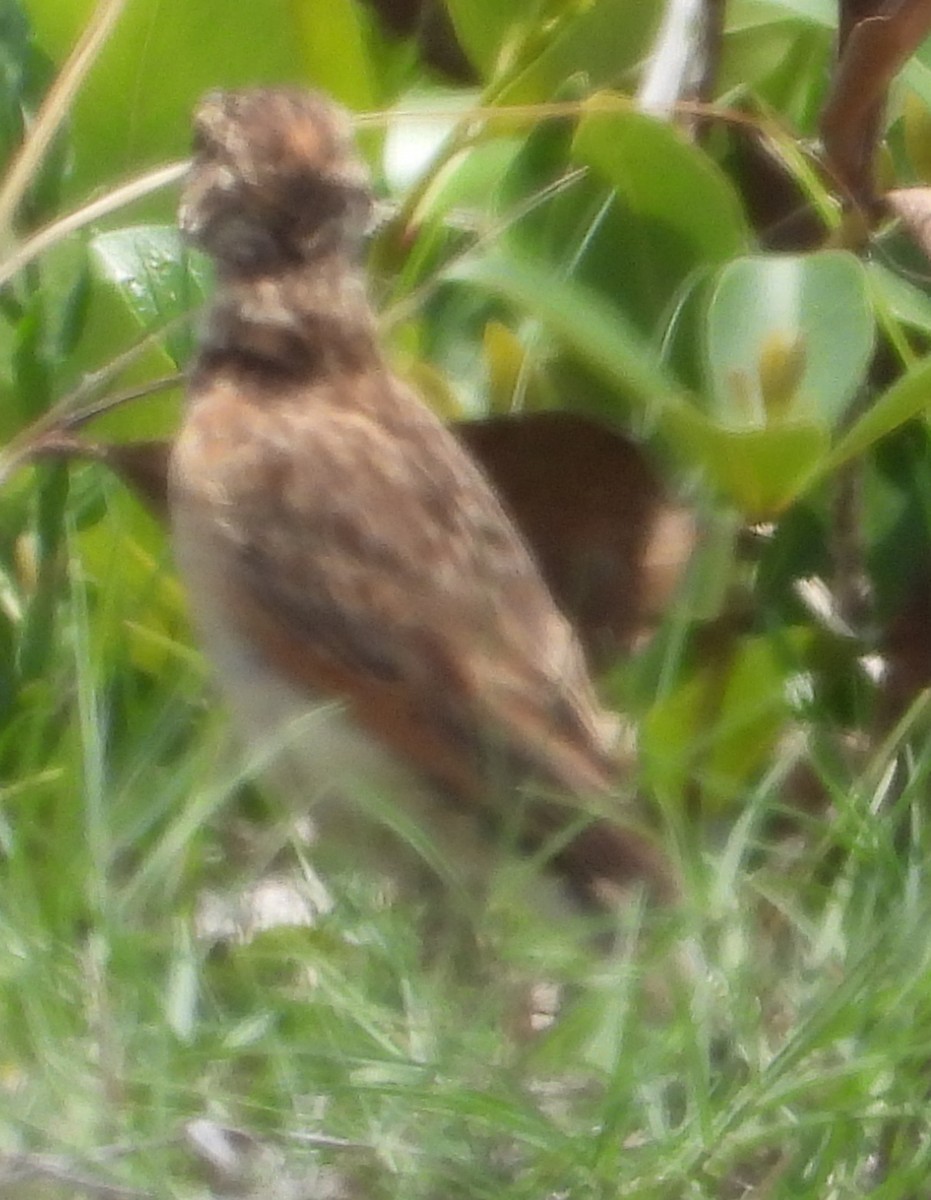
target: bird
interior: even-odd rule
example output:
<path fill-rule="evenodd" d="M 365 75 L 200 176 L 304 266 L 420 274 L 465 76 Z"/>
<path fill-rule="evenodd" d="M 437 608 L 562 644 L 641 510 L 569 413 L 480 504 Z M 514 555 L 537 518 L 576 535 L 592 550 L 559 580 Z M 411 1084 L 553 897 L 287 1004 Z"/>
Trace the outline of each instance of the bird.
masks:
<path fill-rule="evenodd" d="M 270 780 L 311 812 L 321 844 L 333 837 L 360 861 L 413 877 L 411 857 L 471 889 L 511 853 L 537 859 L 573 903 L 596 911 L 639 888 L 665 902 L 676 890 L 668 858 L 638 821 L 618 782 L 622 724 L 598 702 L 576 634 L 550 593 L 530 550 L 494 487 L 467 449 L 391 366 L 382 346 L 362 258 L 376 203 L 369 173 L 355 145 L 351 115 L 326 95 L 294 86 L 209 92 L 193 113 L 193 156 L 178 208 L 181 233 L 214 262 L 215 282 L 190 368 L 184 415 L 170 455 L 168 496 L 174 551 L 196 629 L 245 743 L 267 754 Z"/>

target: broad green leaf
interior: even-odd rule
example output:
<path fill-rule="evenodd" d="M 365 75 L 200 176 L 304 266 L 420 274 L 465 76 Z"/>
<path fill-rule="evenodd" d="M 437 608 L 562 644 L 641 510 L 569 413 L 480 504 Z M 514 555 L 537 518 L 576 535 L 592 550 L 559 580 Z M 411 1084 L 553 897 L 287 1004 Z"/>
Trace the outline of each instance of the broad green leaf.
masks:
<path fill-rule="evenodd" d="M 662 321 L 668 318 L 670 301 L 690 265 L 688 260 L 669 271 L 669 254 L 655 262 L 643 253 L 639 218 L 624 211 L 607 182 L 591 172 L 566 178 L 574 131 L 571 121 L 544 122 L 529 136 L 498 190 L 501 210 L 506 216 L 518 212 L 518 219 L 509 218 L 502 239 L 507 251 L 524 260 L 547 265 L 560 277 L 570 276 L 581 286 L 600 296 L 659 346 Z"/>
<path fill-rule="evenodd" d="M 177 232 L 172 227 L 140 226 L 98 235 L 89 244 L 90 281 L 81 335 L 68 359 L 68 375 L 62 387 L 74 386 L 84 374 L 104 369 L 118 356 L 138 346 L 140 351 L 112 382 L 112 389 L 135 387 L 171 376 L 186 362 L 191 347 L 192 323 L 204 293 L 203 267 L 191 268 Z M 178 394 L 176 388 L 114 410 L 94 423 L 95 434 L 115 439 L 169 436 L 177 425 Z M 140 346 L 147 334 L 156 333 L 172 321 L 164 335 Z"/>
<path fill-rule="evenodd" d="M 880 262 L 874 261 L 865 264 L 870 288 L 875 303 L 884 305 L 892 317 L 904 325 L 927 334 L 931 334 L 931 297 L 928 292 Z"/>
<path fill-rule="evenodd" d="M 826 427 L 812 423 L 794 423 L 753 430 L 726 429 L 693 417 L 684 421 L 677 410 L 665 413 L 665 434 L 687 461 L 701 464 L 709 481 L 735 504 L 745 518 L 751 521 L 776 517 L 800 495 L 825 459 L 831 441 Z"/>
<path fill-rule="evenodd" d="M 618 306 L 676 365 L 684 377 L 697 381 L 702 377 L 701 306 L 696 302 L 698 290 L 714 268 L 749 248 L 749 235 L 739 199 L 725 176 L 704 153 L 686 142 L 670 124 L 637 113 L 609 114 L 594 112 L 583 121 L 572 147 L 573 159 L 593 169 L 571 195 L 557 198 L 552 205 L 555 226 L 560 215 L 565 219 L 560 243 L 565 247 L 581 245 L 575 274 Z"/>
<path fill-rule="evenodd" d="M 660 363 L 653 349 L 622 313 L 613 308 L 599 296 L 570 279 L 562 279 L 523 260 L 488 257 L 460 260 L 449 273 L 448 277 L 479 285 L 497 293 L 538 318 L 580 356 L 593 370 L 626 393 L 635 397 L 646 419 L 655 423 L 669 410 L 681 411 L 683 421 L 702 418 L 688 402 L 683 391 Z"/>
<path fill-rule="evenodd" d="M 202 258 L 190 255 L 177 230 L 170 226 L 134 226 L 99 235 L 90 242 L 91 253 L 103 277 L 116 286 L 143 331 L 157 330 L 168 324 L 189 317 L 202 303 L 206 295 L 207 268 Z M 168 329 L 164 343 L 178 367 L 183 366 L 189 357 L 193 343 L 189 319 L 182 326 Z"/>
<path fill-rule="evenodd" d="M 586 117 L 580 125 L 572 150 L 574 159 L 591 167 L 610 184 L 627 212 L 645 222 L 640 228 L 647 238 L 640 253 L 643 260 L 662 264 L 668 272 L 667 260 L 674 258 L 679 264 L 675 274 L 680 279 L 694 263 L 722 262 L 748 249 L 749 233 L 741 202 L 730 181 L 704 152 L 688 141 L 671 124 L 639 113 L 601 114 L 596 112 Z"/>
<path fill-rule="evenodd" d="M 136 0 L 128 4 L 107 44 L 78 95 L 70 118 L 75 167 L 67 185 L 70 196 L 82 197 L 106 181 L 124 177 L 141 168 L 182 156 L 188 152 L 191 109 L 203 93 L 212 88 L 288 82 L 313 83 L 312 63 L 308 63 L 298 0 L 257 0 L 253 3 L 231 4 L 223 0 Z M 96 7 L 95 0 L 27 0 L 26 6 L 40 46 L 57 62 L 63 61 Z M 172 201 L 166 199 L 146 210 L 167 217 Z M 300 0 L 304 4 L 331 12 L 326 0 Z M 355 86 L 356 66 L 346 77 Z"/>
<path fill-rule="evenodd" d="M 504 104 L 533 103 L 549 99 L 565 86 L 566 80 L 575 75 L 583 75 L 591 88 L 611 85 L 639 66 L 650 47 L 662 10 L 660 5 L 637 0 L 595 0 L 588 5 L 566 6 L 563 18 L 558 24 L 541 22 L 537 20 L 535 27 L 539 47 L 526 67 L 505 87 L 497 98 Z"/>
<path fill-rule="evenodd" d="M 473 64 L 485 78 L 492 78 L 498 66 L 506 64 L 509 56 L 515 53 L 525 37 L 529 22 L 538 16 L 538 0 L 514 0 L 504 5 L 498 0 L 446 0 L 446 7 L 452 20 L 458 41 Z"/>
<path fill-rule="evenodd" d="M 111 353 L 130 347 L 148 332 L 166 331 L 120 379 L 120 386 L 153 381 L 175 372 L 186 364 L 193 346 L 193 325 L 206 292 L 206 269 L 202 258 L 190 256 L 175 228 L 158 226 L 137 226 L 99 235 L 90 242 L 91 260 L 95 267 L 96 333 L 107 332 L 104 313 L 122 309 L 111 333 L 124 328 L 127 334 L 112 340 Z M 115 439 L 164 436 L 172 432 L 177 425 L 178 393 L 177 387 L 111 412 L 94 423 L 95 432 Z"/>
<path fill-rule="evenodd" d="M 798 17 L 828 29 L 834 29 L 837 23 L 836 6 L 833 0 L 732 0 L 728 14 L 728 29 L 734 29 L 762 25 L 792 17 Z"/>
<path fill-rule="evenodd" d="M 845 252 L 829 251 L 807 255 L 761 256 L 736 260 L 722 270 L 709 305 L 707 343 L 712 415 L 724 426 L 734 429 L 761 428 L 787 419 L 831 427 L 839 421 L 862 381 L 873 351 L 874 327 L 865 274 L 859 261 Z"/>
<path fill-rule="evenodd" d="M 356 0 L 290 0 L 291 19 L 298 37 L 309 80 L 352 108 L 362 110 L 375 109 L 384 98 L 375 60 L 370 50 L 370 22 Z"/>
<path fill-rule="evenodd" d="M 581 231 L 577 229 L 579 209 L 591 208 L 584 195 L 584 180 L 566 181 L 565 174 L 575 128 L 574 119 L 561 118 L 541 121 L 527 131 L 507 170 L 500 178 L 493 192 L 496 209 L 505 223 L 503 237 L 535 258 L 544 256 L 562 265 L 576 248 Z M 581 100 L 570 88 L 569 94 L 559 99 Z M 586 225 L 590 225 L 591 216 L 588 212 Z M 598 196 L 598 204 L 603 204 L 603 198 Z"/>
<path fill-rule="evenodd" d="M 606 174 L 591 169 L 580 175 L 567 175 L 566 160 L 585 161 L 572 152 L 576 130 L 570 121 L 543 122 L 530 134 L 499 189 L 503 212 L 522 214 L 506 228 L 502 240 L 506 252 L 538 266 L 548 264 L 553 279 L 571 277 L 579 287 L 600 298 L 610 312 L 621 314 L 652 354 L 672 363 L 681 380 L 700 385 L 702 381 L 700 332 L 705 310 L 698 300 L 702 280 L 721 259 L 700 244 L 691 244 L 663 219 L 662 204 L 641 203 L 639 167 L 632 172 L 631 204 Z M 577 357 L 564 356 L 549 369 L 574 407 L 610 417 L 614 402 Z M 590 118 L 597 141 L 616 124 L 616 114 Z M 707 228 L 714 231 L 721 213 L 715 210 Z M 646 180 L 645 192 L 656 186 Z"/>
<path fill-rule="evenodd" d="M 814 132 L 828 82 L 832 48 L 831 32 L 827 23 L 779 6 L 766 5 L 740 7 L 744 16 L 730 15 L 730 32 L 725 41 L 717 86 L 722 92 L 752 89 L 755 100 L 777 110 L 783 122 L 789 120 L 806 131 Z"/>

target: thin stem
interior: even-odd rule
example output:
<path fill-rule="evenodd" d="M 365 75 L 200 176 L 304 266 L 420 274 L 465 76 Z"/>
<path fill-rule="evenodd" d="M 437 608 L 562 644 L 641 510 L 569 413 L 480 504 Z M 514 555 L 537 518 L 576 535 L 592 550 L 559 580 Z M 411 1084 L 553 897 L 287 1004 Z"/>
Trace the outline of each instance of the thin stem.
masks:
<path fill-rule="evenodd" d="M 29 133 L 0 188 L 0 237 L 11 230 L 16 212 L 32 180 L 67 113 L 73 99 L 111 33 L 127 0 L 101 0 L 94 14 L 48 92 Z"/>
<path fill-rule="evenodd" d="M 0 265 L 0 287 L 51 247 L 72 233 L 152 192 L 176 182 L 183 177 L 189 163 L 185 160 L 169 164 L 137 177 L 90 203 L 45 227 L 26 241 Z"/>

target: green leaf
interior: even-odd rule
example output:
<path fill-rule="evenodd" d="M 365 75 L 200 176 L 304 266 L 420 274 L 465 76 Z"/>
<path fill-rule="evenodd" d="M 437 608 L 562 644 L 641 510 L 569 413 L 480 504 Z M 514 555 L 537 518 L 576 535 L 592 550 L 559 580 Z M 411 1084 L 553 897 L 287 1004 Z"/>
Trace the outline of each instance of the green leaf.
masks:
<path fill-rule="evenodd" d="M 203 93 L 211 88 L 241 86 L 264 80 L 307 82 L 303 37 L 286 0 L 260 0 L 256 3 L 231 4 L 226 0 L 139 0 L 127 4 L 115 29 L 78 94 L 71 115 L 73 170 L 65 185 L 69 196 L 82 198 L 108 180 L 120 179 L 139 169 L 185 155 L 189 146 L 191 109 Z M 55 62 L 63 61 L 96 8 L 96 0 L 26 0 L 37 42 Z M 161 209 L 151 208 L 165 217 L 172 202 L 163 199 Z"/>
<path fill-rule="evenodd" d="M 729 14 L 729 27 L 733 29 L 763 25 L 795 16 L 828 29 L 836 28 L 836 6 L 833 0 L 733 0 Z"/>
<path fill-rule="evenodd" d="M 752 89 L 755 100 L 778 110 L 783 122 L 789 120 L 807 130 L 814 130 L 828 80 L 827 67 L 832 49 L 830 31 L 836 19 L 826 9 L 834 7 L 833 0 L 813 0 L 810 12 L 807 4 L 767 4 L 754 0 L 733 0 L 728 7 L 728 33 L 717 81 L 719 95 L 738 88 L 742 93 Z"/>
<path fill-rule="evenodd" d="M 456 263 L 447 277 L 478 285 L 503 296 L 522 310 L 534 315 L 556 334 L 602 377 L 636 399 L 647 421 L 657 422 L 667 410 L 680 410 L 683 422 L 702 417 L 690 407 L 683 391 L 658 360 L 655 351 L 624 315 L 597 295 L 570 279 L 560 278 L 523 260 L 488 256 L 464 259 Z"/>
<path fill-rule="evenodd" d="M 8 0 L 0 9 L 0 162 L 7 162 L 21 142 L 25 131 L 55 76 L 54 64 L 34 45 L 28 24 L 17 4 Z M 60 129 L 31 178 L 18 215 L 25 227 L 32 227 L 50 219 L 58 200 L 61 182 L 67 168 L 66 130 Z"/>
<path fill-rule="evenodd" d="M 926 334 L 931 334 L 931 298 L 925 290 L 880 262 L 873 261 L 866 264 L 867 277 L 875 303 L 883 305 L 892 317 L 904 325 Z"/>
<path fill-rule="evenodd" d="M 708 156 L 691 143 L 671 124 L 639 113 L 603 114 L 595 112 L 583 119 L 573 143 L 573 158 L 592 168 L 609 183 L 630 214 L 650 222 L 635 270 L 652 261 L 655 271 L 673 264 L 677 278 L 681 278 L 693 263 L 722 262 L 748 249 L 749 233 L 740 199 L 729 180 Z"/>
<path fill-rule="evenodd" d="M 679 684 L 672 693 L 655 703 L 644 720 L 641 742 L 646 777 L 668 803 L 679 806 L 696 786 L 703 806 L 712 813 L 739 801 L 754 778 L 767 764 L 790 709 L 785 695 L 788 668 L 783 647 L 772 637 L 741 638 L 726 648 L 725 656 L 707 662 Z M 802 645 L 804 633 L 792 639 Z"/>
<path fill-rule="evenodd" d="M 352 108 L 365 110 L 377 108 L 384 97 L 375 63 L 369 45 L 371 30 L 367 15 L 354 0 L 291 0 L 290 11 L 308 73 L 315 84 Z"/>
<path fill-rule="evenodd" d="M 931 41 L 926 38 L 914 55 L 905 65 L 901 73 L 901 81 L 915 92 L 925 104 L 931 106 Z"/>
<path fill-rule="evenodd" d="M 135 226 L 99 235 L 90 242 L 91 253 L 103 277 L 115 286 L 144 331 L 158 329 L 195 311 L 205 301 L 208 270 L 203 260 L 190 255 L 177 229 L 170 226 Z M 166 348 L 178 367 L 185 364 L 193 347 L 189 321 L 182 328 L 169 330 L 165 340 Z"/>
<path fill-rule="evenodd" d="M 861 416 L 836 445 L 823 464 L 824 472 L 831 471 L 849 460 L 862 454 L 880 439 L 931 407 L 931 357 L 926 357 L 878 398 L 868 411 Z"/>
<path fill-rule="evenodd" d="M 506 5 L 497 0 L 446 0 L 446 5 L 459 43 L 473 64 L 485 78 L 492 78 L 499 64 L 515 51 L 522 41 L 529 20 L 538 13 L 538 0 L 511 0 Z"/>
<path fill-rule="evenodd" d="M 46 673 L 55 642 L 55 623 L 64 565 L 61 549 L 70 484 L 67 469 L 59 462 L 41 477 L 36 492 L 37 519 L 36 538 L 36 575 L 33 595 L 24 616 L 18 650 L 17 667 L 22 680 L 38 679 Z"/>
<path fill-rule="evenodd" d="M 196 255 L 191 261 L 174 227 L 138 226 L 99 235 L 88 244 L 89 277 L 81 303 L 80 335 L 69 352 L 59 385 L 62 392 L 78 384 L 86 373 L 104 369 L 119 355 L 137 346 L 139 351 L 112 382 L 114 389 L 148 384 L 176 373 L 189 357 L 193 333 L 193 323 L 205 291 L 204 269 Z M 177 390 L 161 392 L 143 402 L 117 408 L 93 423 L 95 434 L 114 439 L 170 436 L 177 425 L 178 394 Z M 171 321 L 163 336 L 141 345 L 146 334 L 162 330 Z"/>
<path fill-rule="evenodd" d="M 712 413 L 721 424 L 733 429 L 760 427 L 782 419 L 811 422 L 832 427 L 837 424 L 861 383 L 873 352 L 875 331 L 865 273 L 859 261 L 846 252 L 827 251 L 815 254 L 748 257 L 732 262 L 722 270 L 710 303 L 707 322 L 707 351 Z M 783 387 L 792 378 L 792 394 L 779 396 L 779 404 L 773 405 L 780 369 Z"/>
<path fill-rule="evenodd" d="M 555 119 L 541 121 L 528 130 L 510 164 L 497 183 L 494 192 L 496 210 L 505 223 L 503 237 L 533 255 L 545 254 L 557 261 L 565 261 L 567 248 L 576 246 L 576 237 L 567 242 L 567 228 L 579 206 L 580 179 L 567 184 L 565 174 L 575 128 L 575 121 L 566 116 Z M 560 99 L 582 100 L 569 87 Z"/>
<path fill-rule="evenodd" d="M 563 18 L 558 24 L 537 20 L 533 27 L 540 41 L 540 48 L 529 63 L 500 93 L 498 100 L 505 104 L 532 103 L 549 99 L 560 90 L 572 75 L 584 75 L 590 89 L 611 85 L 641 63 L 650 46 L 661 15 L 661 6 L 639 0 L 596 0 L 586 5 L 560 5 Z"/>
<path fill-rule="evenodd" d="M 768 519 L 778 515 L 801 494 L 825 459 L 830 441 L 827 428 L 813 423 L 785 424 L 764 429 L 748 430 L 725 429 L 700 419 L 683 420 L 678 412 L 668 412 L 665 419 L 667 436 L 673 439 L 680 453 L 684 451 L 689 459 L 702 465 L 709 481 L 725 494 L 749 521 Z"/>
<path fill-rule="evenodd" d="M 750 520 L 774 516 L 794 500 L 819 467 L 830 445 L 827 427 L 812 421 L 787 423 L 761 430 L 731 430 L 715 424 L 699 411 L 657 358 L 655 351 L 623 314 L 574 281 L 555 277 L 519 259 L 486 258 L 467 260 L 457 264 L 449 276 L 489 288 L 542 321 L 590 368 L 637 405 L 644 429 L 658 430 L 679 454 L 705 470 L 710 482 L 726 495 Z"/>
<path fill-rule="evenodd" d="M 704 304 L 699 294 L 714 268 L 748 249 L 749 237 L 740 201 L 727 179 L 704 153 L 688 143 L 669 125 L 638 113 L 608 114 L 595 111 L 583 121 L 572 146 L 573 160 L 592 168 L 571 192 L 553 199 L 550 241 L 561 247 L 560 267 L 565 262 L 569 248 L 580 246 L 574 271 L 580 280 L 601 292 L 636 324 L 676 367 L 682 377 L 696 383 L 702 378 Z"/>
<path fill-rule="evenodd" d="M 50 364 L 45 345 L 46 327 L 45 308 L 41 295 L 33 294 L 25 311 L 15 328 L 13 350 L 11 357 L 17 425 L 35 417 L 48 405 L 50 398 Z"/>

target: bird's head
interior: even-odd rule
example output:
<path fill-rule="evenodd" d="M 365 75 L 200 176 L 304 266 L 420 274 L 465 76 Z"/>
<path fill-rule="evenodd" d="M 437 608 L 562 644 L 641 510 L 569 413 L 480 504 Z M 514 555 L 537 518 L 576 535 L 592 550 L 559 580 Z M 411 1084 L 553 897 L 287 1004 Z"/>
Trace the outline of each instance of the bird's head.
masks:
<path fill-rule="evenodd" d="M 356 250 L 369 222 L 373 203 L 367 171 L 355 149 L 349 114 L 319 94 L 291 87 L 210 92 L 194 112 L 193 159 L 183 192 L 179 216 L 182 232 L 216 261 L 220 269 L 232 274 L 262 275 L 307 262 L 327 253 Z"/>

